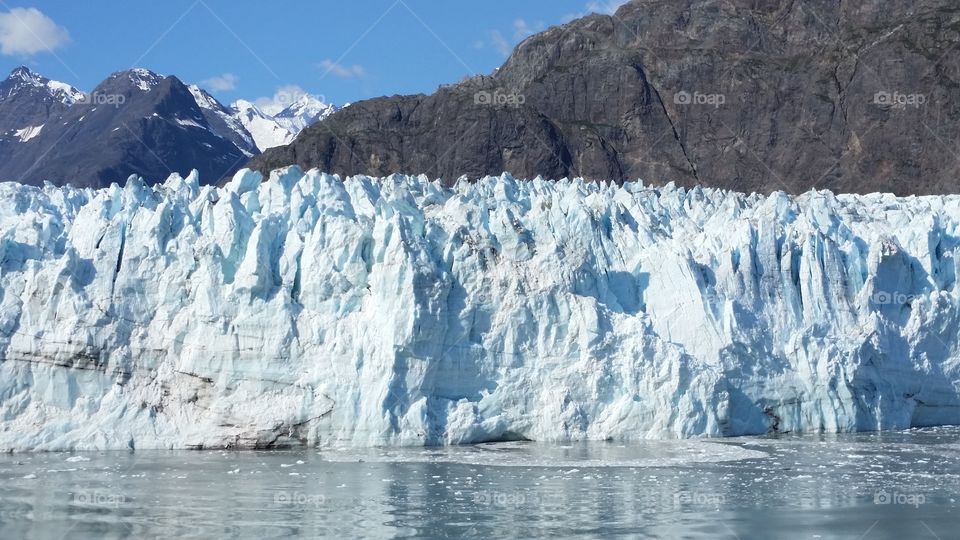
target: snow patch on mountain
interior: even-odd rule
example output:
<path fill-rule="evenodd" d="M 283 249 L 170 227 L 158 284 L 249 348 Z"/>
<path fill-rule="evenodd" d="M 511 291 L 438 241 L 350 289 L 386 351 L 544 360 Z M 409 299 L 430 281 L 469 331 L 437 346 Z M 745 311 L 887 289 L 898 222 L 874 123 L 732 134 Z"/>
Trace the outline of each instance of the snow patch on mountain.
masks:
<path fill-rule="evenodd" d="M 326 118 L 338 110 L 335 106 L 324 102 L 312 96 L 305 94 L 300 96 L 292 103 L 280 112 L 274 115 L 274 119 L 282 126 L 295 135 L 310 125 Z"/>
<path fill-rule="evenodd" d="M 47 82 L 46 87 L 50 90 L 51 94 L 59 98 L 64 103 L 68 105 L 72 105 L 77 102 L 82 100 L 86 97 L 84 93 L 80 91 L 68 84 L 57 81 L 51 80 Z"/>
<path fill-rule="evenodd" d="M 40 89 L 44 89 L 52 97 L 58 101 L 67 105 L 71 105 L 84 98 L 83 92 L 66 83 L 49 79 L 34 72 L 25 66 L 22 66 L 12 71 L 7 80 L 16 82 L 17 84 L 10 85 L 6 97 L 22 91 L 25 86 Z"/>
<path fill-rule="evenodd" d="M 255 172 L 241 171 L 224 188 L 200 187 L 196 174 L 151 187 L 137 178 L 99 191 L 0 184 L 0 448 L 13 450 L 139 448 L 264 447 L 288 444 L 419 445 L 518 439 L 554 441 L 743 435 L 769 432 L 873 430 L 960 423 L 960 197 L 837 196 L 827 192 L 758 196 L 711 189 L 656 188 L 492 177 L 447 188 L 424 177 L 340 178 L 292 168 L 275 171 L 266 182 Z"/>
<path fill-rule="evenodd" d="M 18 139 L 22 142 L 25 142 L 39 135 L 44 125 L 40 125 L 38 126 L 29 126 L 16 131 L 15 134 Z"/>
<path fill-rule="evenodd" d="M 218 110 L 224 107 L 211 95 L 197 85 L 188 85 L 189 90 L 193 96 L 198 106 L 204 109 L 211 110 Z"/>
<path fill-rule="evenodd" d="M 233 110 L 227 108 L 206 91 L 196 85 L 189 85 L 188 88 L 197 104 L 203 110 L 208 111 L 221 120 L 225 126 L 239 138 L 242 143 L 237 145 L 243 153 L 252 157 L 254 154 L 253 150 L 258 150 L 259 146 L 254 138 L 234 112 Z"/>
<path fill-rule="evenodd" d="M 142 91 L 149 92 L 163 80 L 164 76 L 142 68 L 135 68 L 126 72 L 129 79 L 132 84 Z"/>
<path fill-rule="evenodd" d="M 296 137 L 290 129 L 278 122 L 276 118 L 266 113 L 249 101 L 239 100 L 232 104 L 235 117 L 251 135 L 257 146 L 261 151 L 265 149 L 288 144 Z"/>
<path fill-rule="evenodd" d="M 210 129 L 202 125 L 195 120 L 191 119 L 174 118 L 174 121 L 179 125 L 186 127 L 193 127 L 208 130 Z"/>
<path fill-rule="evenodd" d="M 262 108 L 251 102 L 244 100 L 238 100 L 232 104 L 235 117 L 241 122 L 257 143 L 257 147 L 262 151 L 274 147 L 289 144 L 305 128 L 312 124 L 324 119 L 338 110 L 336 106 L 328 104 L 313 96 L 305 94 L 300 96 L 290 104 L 275 114 L 271 114 Z"/>

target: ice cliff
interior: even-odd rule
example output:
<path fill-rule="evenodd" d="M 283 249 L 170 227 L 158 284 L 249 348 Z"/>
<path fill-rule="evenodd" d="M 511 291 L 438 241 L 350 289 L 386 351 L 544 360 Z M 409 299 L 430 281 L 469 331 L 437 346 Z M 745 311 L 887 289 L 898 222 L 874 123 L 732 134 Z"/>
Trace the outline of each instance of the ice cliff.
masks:
<path fill-rule="evenodd" d="M 836 196 L 828 192 L 762 196 L 709 189 L 655 188 L 491 177 L 446 188 L 423 177 L 348 178 L 287 168 L 263 178 L 243 170 L 224 188 L 200 187 L 195 173 L 151 188 L 137 178 L 99 191 L 0 184 L 0 450 L 56 449 L 262 447 L 290 444 L 403 445 L 448 444 L 510 439 L 551 441 L 733 435 L 812 430 L 849 431 L 960 423 L 960 301 L 956 279 L 960 254 L 960 196 L 898 198 L 888 195 Z"/>

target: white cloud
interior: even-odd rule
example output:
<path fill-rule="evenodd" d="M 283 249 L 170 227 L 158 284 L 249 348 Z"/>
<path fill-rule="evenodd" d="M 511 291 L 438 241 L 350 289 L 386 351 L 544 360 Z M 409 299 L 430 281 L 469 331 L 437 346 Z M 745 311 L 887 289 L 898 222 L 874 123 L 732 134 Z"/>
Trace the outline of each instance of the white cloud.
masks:
<path fill-rule="evenodd" d="M 547 29 L 547 24 L 541 20 L 533 24 L 522 18 L 513 20 L 511 39 L 507 39 L 505 33 L 498 30 L 493 30 L 489 32 L 489 44 L 504 57 L 508 57 L 516 44 L 530 36 Z M 583 17 L 591 13 L 612 14 L 621 6 L 625 4 L 630 0 L 590 0 L 585 4 L 584 11 L 579 13 L 569 14 L 561 19 L 564 23 Z M 484 41 L 478 41 L 474 43 L 474 48 L 479 49 L 485 48 L 488 42 Z"/>
<path fill-rule="evenodd" d="M 351 78 L 358 78 L 366 75 L 366 71 L 364 67 L 356 64 L 348 66 L 340 64 L 329 59 L 325 59 L 318 64 L 318 67 L 324 70 L 324 75 L 331 74 L 337 77 L 348 79 Z"/>
<path fill-rule="evenodd" d="M 228 91 L 235 90 L 238 79 L 236 75 L 229 73 L 224 73 L 224 74 L 202 81 L 202 85 L 207 88 L 214 91 Z"/>
<path fill-rule="evenodd" d="M 512 40 L 507 38 L 504 33 L 498 30 L 494 30 L 489 33 L 489 44 L 504 57 L 508 57 L 517 43 L 530 36 L 545 29 L 547 25 L 541 21 L 534 24 L 531 24 L 524 19 L 518 18 L 513 22 L 512 29 Z M 478 42 L 474 47 L 480 49 L 485 48 L 486 42 Z"/>
<path fill-rule="evenodd" d="M 627 3 L 630 0 L 593 0 L 587 3 L 586 7 L 587 13 L 596 13 L 609 15 L 613 15 L 619 7 Z"/>
<path fill-rule="evenodd" d="M 590 0 L 585 6 L 585 11 L 582 12 L 569 14 L 562 18 L 562 22 L 566 23 L 593 13 L 608 15 L 614 15 L 617 9 L 628 2 L 630 0 Z"/>
<path fill-rule="evenodd" d="M 521 40 L 533 34 L 534 30 L 530 26 L 524 19 L 516 19 L 514 22 L 514 40 Z"/>
<path fill-rule="evenodd" d="M 512 50 L 512 45 L 503 35 L 499 30 L 495 30 L 490 33 L 491 43 L 493 46 L 503 57 L 508 57 Z"/>
<path fill-rule="evenodd" d="M 277 89 L 272 97 L 262 97 L 254 100 L 254 104 L 264 112 L 268 114 L 274 115 L 280 112 L 304 96 L 311 96 L 323 102 L 327 102 L 323 95 L 310 94 L 298 85 L 286 85 Z"/>
<path fill-rule="evenodd" d="M 69 34 L 66 29 L 60 26 L 36 8 L 14 8 L 7 12 L 0 12 L 0 53 L 7 55 L 31 55 L 45 51 L 50 52 L 70 41 Z"/>

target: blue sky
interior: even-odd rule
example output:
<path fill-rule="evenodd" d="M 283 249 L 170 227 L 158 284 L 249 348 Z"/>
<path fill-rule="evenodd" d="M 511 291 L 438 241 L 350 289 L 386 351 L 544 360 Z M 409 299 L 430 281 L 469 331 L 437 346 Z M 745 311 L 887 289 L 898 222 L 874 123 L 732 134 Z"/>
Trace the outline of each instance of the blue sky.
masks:
<path fill-rule="evenodd" d="M 221 100 L 268 98 L 285 88 L 324 96 L 327 101 L 338 104 L 383 95 L 433 92 L 439 84 L 455 82 L 469 74 L 489 73 L 503 63 L 511 47 L 529 34 L 589 12 L 610 12 L 624 0 L 484 0 L 477 3 L 453 0 L 386 0 L 257 2 L 244 0 L 103 0 L 84 2 L 51 0 L 17 3 L 0 0 L 0 69 L 8 71 L 23 64 L 44 75 L 88 91 L 112 72 L 133 67 L 143 67 L 207 87 Z"/>

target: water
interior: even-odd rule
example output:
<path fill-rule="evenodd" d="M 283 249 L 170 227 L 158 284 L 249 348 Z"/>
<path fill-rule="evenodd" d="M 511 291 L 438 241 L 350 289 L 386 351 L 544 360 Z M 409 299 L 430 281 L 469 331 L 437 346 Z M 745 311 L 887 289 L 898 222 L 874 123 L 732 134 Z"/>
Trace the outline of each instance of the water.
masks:
<path fill-rule="evenodd" d="M 957 538 L 960 521 L 960 428 L 937 428 L 895 433 L 714 440 L 557 445 L 506 443 L 442 449 L 303 450 L 253 452 L 128 452 L 0 455 L 0 538 L 114 538 L 227 537 L 274 538 L 302 535 L 309 537 L 547 537 L 788 538 Z"/>

